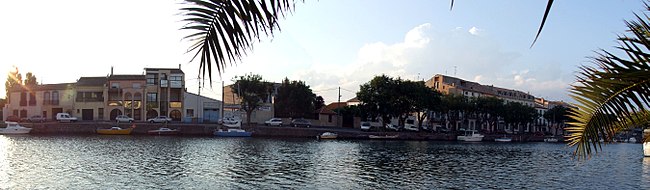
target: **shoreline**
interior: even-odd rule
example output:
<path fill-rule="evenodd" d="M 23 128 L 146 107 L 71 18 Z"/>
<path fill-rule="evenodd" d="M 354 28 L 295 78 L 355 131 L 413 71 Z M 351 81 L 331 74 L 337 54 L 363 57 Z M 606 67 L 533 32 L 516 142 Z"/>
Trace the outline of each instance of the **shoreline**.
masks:
<path fill-rule="evenodd" d="M 47 122 L 45 123 L 19 123 L 23 126 L 33 128 L 30 134 L 39 135 L 96 135 L 96 128 L 109 128 L 113 126 L 118 126 L 125 128 L 135 124 L 136 126 L 131 135 L 148 135 L 146 131 L 157 129 L 161 127 L 167 127 L 173 129 L 180 129 L 179 136 L 213 136 L 213 131 L 224 126 L 215 124 L 197 124 L 175 123 L 161 124 L 163 123 L 123 123 L 117 124 L 113 122 L 79 122 L 69 123 Z M 336 139 L 369 139 L 368 135 L 376 135 L 380 136 L 387 135 L 398 135 L 398 137 L 390 140 L 407 140 L 430 141 L 456 141 L 456 135 L 449 133 L 415 132 L 369 132 L 351 128 L 325 127 L 300 128 L 292 127 L 275 127 L 260 125 L 256 125 L 251 127 L 242 127 L 245 129 L 253 132 L 253 137 L 280 138 L 313 138 L 325 132 L 333 132 L 339 135 Z M 543 142 L 545 137 L 531 134 L 508 135 L 512 138 L 512 142 Z M 494 142 L 494 139 L 504 136 L 501 134 L 486 134 L 482 142 Z"/>

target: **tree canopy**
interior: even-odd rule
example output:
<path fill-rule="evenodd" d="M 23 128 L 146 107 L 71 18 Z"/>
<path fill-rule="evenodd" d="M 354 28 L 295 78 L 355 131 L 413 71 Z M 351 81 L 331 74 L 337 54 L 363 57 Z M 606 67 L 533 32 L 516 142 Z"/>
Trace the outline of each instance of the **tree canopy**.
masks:
<path fill-rule="evenodd" d="M 302 81 L 291 81 L 287 78 L 286 78 L 278 89 L 277 97 L 276 95 L 275 100 L 274 108 L 276 117 L 305 118 L 313 118 L 315 110 L 324 106 L 324 102 L 323 98 L 314 94 L 308 85 L 307 85 Z"/>
<path fill-rule="evenodd" d="M 268 99 L 270 94 L 271 86 L 268 82 L 263 81 L 262 76 L 255 74 L 247 74 L 247 75 L 236 77 L 234 78 L 235 82 L 231 87 L 233 91 L 241 100 L 241 109 L 245 111 L 247 115 L 247 123 L 250 124 L 250 121 L 252 112 L 259 108 L 260 105 Z"/>

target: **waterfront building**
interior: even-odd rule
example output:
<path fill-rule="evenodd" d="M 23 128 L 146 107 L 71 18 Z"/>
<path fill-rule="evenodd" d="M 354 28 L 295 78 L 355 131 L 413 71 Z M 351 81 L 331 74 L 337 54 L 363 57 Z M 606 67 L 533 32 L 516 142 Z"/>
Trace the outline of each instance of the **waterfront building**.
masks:
<path fill-rule="evenodd" d="M 29 85 L 26 86 L 22 85 L 15 86 L 9 90 L 11 97 L 3 109 L 3 118 L 6 118 L 11 115 L 17 116 L 21 118 L 26 118 L 37 115 L 40 115 L 49 119 L 50 120 L 54 120 L 57 113 L 67 112 L 73 116 L 78 116 L 74 109 L 74 83 L 61 83 L 59 84 Z"/>
<path fill-rule="evenodd" d="M 83 120 L 87 121 L 92 120 L 104 120 L 108 117 L 105 114 L 105 108 L 107 104 L 105 97 L 107 97 L 108 93 L 107 88 L 107 77 L 82 77 L 78 79 L 74 86 L 75 92 L 75 99 L 73 107 L 75 108 L 75 112 L 80 114 L 79 120 Z"/>
<path fill-rule="evenodd" d="M 179 66 L 179 68 L 144 68 L 145 74 L 146 86 L 145 88 L 146 98 L 145 102 L 146 118 L 151 118 L 159 116 L 168 116 L 174 121 L 179 121 L 183 118 L 184 104 L 185 80 L 184 73 Z"/>
<path fill-rule="evenodd" d="M 107 77 L 108 89 L 108 99 L 106 102 L 106 109 L 109 112 L 108 119 L 113 121 L 119 115 L 125 115 L 132 118 L 136 121 L 144 121 L 147 119 L 143 115 L 144 110 L 143 107 L 143 95 L 145 92 L 144 83 L 145 85 L 145 79 L 144 75 L 114 75 L 112 74 Z"/>
<path fill-rule="evenodd" d="M 184 92 L 184 114 L 185 112 L 184 122 L 214 123 L 218 122 L 220 118 L 222 102 L 218 100 L 202 96 L 192 93 L 188 92 Z"/>

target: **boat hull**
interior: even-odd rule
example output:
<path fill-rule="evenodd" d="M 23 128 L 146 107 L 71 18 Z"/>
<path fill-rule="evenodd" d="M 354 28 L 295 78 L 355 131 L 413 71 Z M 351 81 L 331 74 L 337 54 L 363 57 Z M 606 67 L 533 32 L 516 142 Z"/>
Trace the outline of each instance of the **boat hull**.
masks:
<path fill-rule="evenodd" d="M 215 134 L 213 135 L 220 137 L 250 137 L 252 136 L 252 132 L 243 132 L 225 131 L 217 131 L 213 133 Z"/>
<path fill-rule="evenodd" d="M 133 129 L 134 128 L 129 128 L 127 129 L 122 129 L 118 130 L 110 129 L 98 129 L 96 130 L 97 134 L 104 135 L 130 135 Z"/>
<path fill-rule="evenodd" d="M 178 131 L 148 131 L 147 134 L 152 135 L 178 135 Z"/>
<path fill-rule="evenodd" d="M 382 136 L 376 135 L 369 135 L 368 138 L 373 139 L 394 139 L 398 138 L 398 135 L 386 135 Z"/>
<path fill-rule="evenodd" d="M 497 138 L 496 137 L 495 142 L 510 142 L 513 140 L 510 138 Z"/>
<path fill-rule="evenodd" d="M 6 135 L 17 134 L 27 134 L 33 129 L 29 128 L 2 128 L 4 129 L 0 129 L 0 134 Z"/>

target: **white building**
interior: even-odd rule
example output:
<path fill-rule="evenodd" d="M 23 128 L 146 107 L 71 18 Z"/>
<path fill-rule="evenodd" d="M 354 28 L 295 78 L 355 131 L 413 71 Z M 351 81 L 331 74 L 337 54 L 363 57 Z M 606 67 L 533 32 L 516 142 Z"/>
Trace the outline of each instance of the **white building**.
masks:
<path fill-rule="evenodd" d="M 199 123 L 208 122 L 217 122 L 220 118 L 222 107 L 222 101 L 191 93 L 187 92 L 184 92 L 184 109 L 185 117 L 183 118 L 183 122 L 201 122 Z"/>

